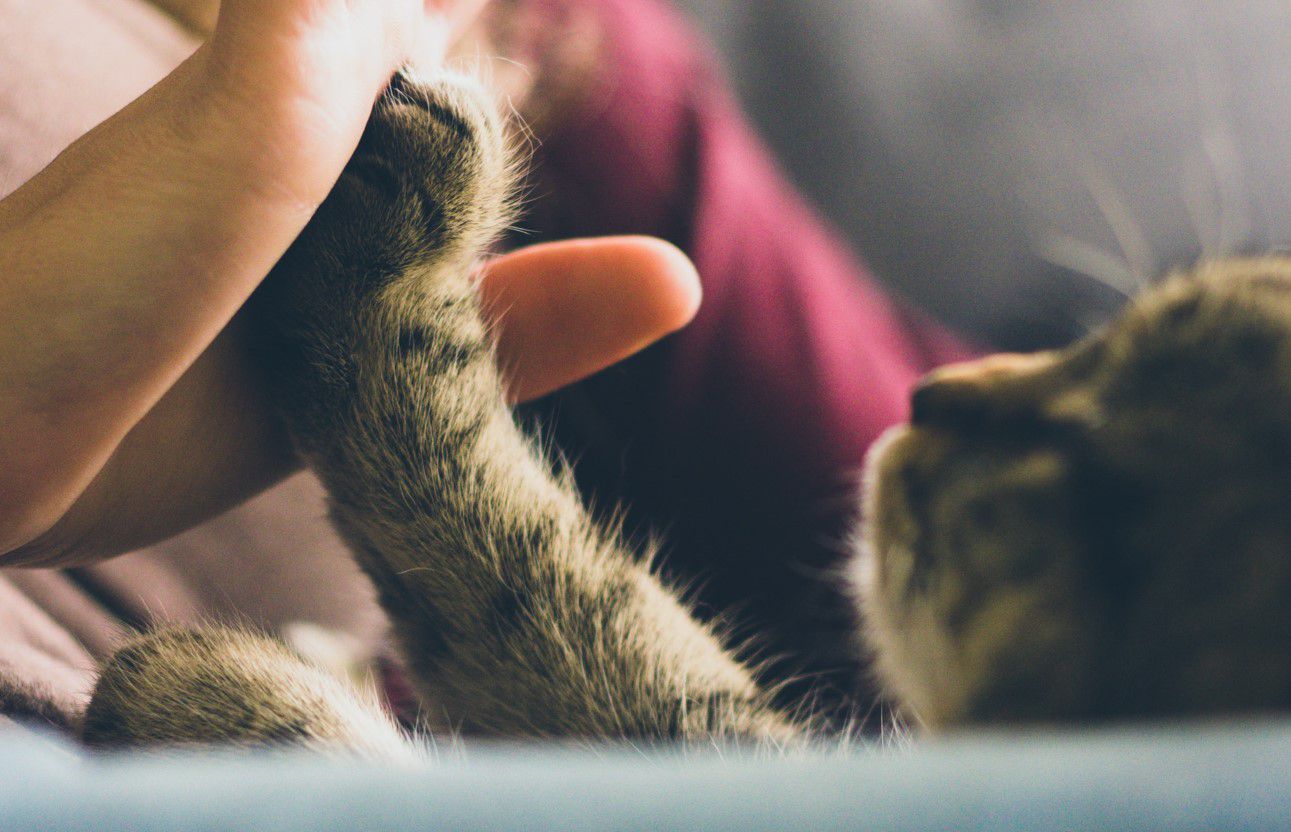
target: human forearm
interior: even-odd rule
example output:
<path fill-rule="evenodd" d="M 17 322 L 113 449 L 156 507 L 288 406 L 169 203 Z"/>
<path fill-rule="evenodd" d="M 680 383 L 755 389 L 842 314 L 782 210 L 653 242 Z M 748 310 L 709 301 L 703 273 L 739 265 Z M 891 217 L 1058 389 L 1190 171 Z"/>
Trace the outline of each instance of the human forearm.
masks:
<path fill-rule="evenodd" d="M 87 487 L 51 526 L 29 542 L 3 555 L 5 566 L 71 566 L 89 563 L 148 546 L 188 529 L 235 506 L 273 484 L 298 467 L 290 447 L 264 402 L 241 327 L 236 319 L 121 442 Z"/>
<path fill-rule="evenodd" d="M 164 83 L 77 143 L 0 208 L 0 398 L 0 551 L 21 543 L 60 516 L 99 470 L 121 440 L 211 342 L 308 217 L 310 205 L 266 198 L 246 187 L 256 161 L 220 117 L 201 80 L 203 57 L 201 52 Z"/>
<path fill-rule="evenodd" d="M 103 466 L 119 443 L 215 338 L 305 222 L 330 183 L 324 181 L 295 191 L 278 183 L 297 181 L 274 172 L 274 125 L 261 123 L 267 138 L 258 142 L 243 125 L 230 123 L 228 104 L 208 75 L 207 53 L 203 51 L 131 106 L 83 138 L 0 208 L 0 383 L 0 552 L 25 542 L 62 515 Z"/>
<path fill-rule="evenodd" d="M 356 142 L 372 100 L 424 31 L 430 59 L 447 27 L 425 27 L 425 6 L 416 0 L 318 3 L 312 0 L 228 0 L 216 35 L 189 60 L 129 107 L 78 141 L 38 176 L 0 205 L 0 519 L 0 551 L 7 551 L 47 529 L 97 475 L 118 444 L 214 339 L 326 195 Z"/>

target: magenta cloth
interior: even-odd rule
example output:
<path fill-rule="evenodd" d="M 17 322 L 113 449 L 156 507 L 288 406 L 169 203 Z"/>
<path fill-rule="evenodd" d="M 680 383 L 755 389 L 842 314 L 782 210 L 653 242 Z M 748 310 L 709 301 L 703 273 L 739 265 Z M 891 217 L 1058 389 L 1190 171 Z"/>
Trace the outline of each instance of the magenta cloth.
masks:
<path fill-rule="evenodd" d="M 865 451 L 884 429 L 906 418 L 910 387 L 929 368 L 972 355 L 960 341 L 889 299 L 783 177 L 736 107 L 706 48 L 681 19 L 653 0 L 549 0 L 550 4 L 595 13 L 604 42 L 600 77 L 578 113 L 564 115 L 539 149 L 538 227 L 542 238 L 625 233 L 658 234 L 689 252 L 700 272 L 705 299 L 695 323 L 645 354 L 555 397 L 541 408 L 563 450 L 578 461 L 579 483 L 602 504 L 627 504 L 633 531 L 662 533 L 666 568 L 687 582 L 697 582 L 704 610 L 735 611 L 741 634 L 757 634 L 766 657 L 782 657 L 776 676 L 807 673 L 825 693 L 855 690 L 854 625 L 838 574 L 856 512 L 855 484 Z"/>

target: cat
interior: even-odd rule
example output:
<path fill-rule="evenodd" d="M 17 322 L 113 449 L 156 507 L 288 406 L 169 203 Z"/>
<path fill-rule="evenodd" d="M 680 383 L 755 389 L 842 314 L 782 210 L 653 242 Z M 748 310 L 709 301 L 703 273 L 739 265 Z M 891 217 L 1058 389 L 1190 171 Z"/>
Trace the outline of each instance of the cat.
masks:
<path fill-rule="evenodd" d="M 876 670 L 910 719 L 935 729 L 984 722 L 1103 719 L 1280 708 L 1291 703 L 1291 664 L 1281 654 L 1291 616 L 1280 608 L 1291 578 L 1291 527 L 1278 503 L 1291 483 L 1291 431 L 1282 417 L 1291 317 L 1291 260 L 1225 261 L 1147 295 L 1104 334 L 1060 353 L 995 359 L 934 374 L 914 395 L 912 424 L 889 435 L 869 456 L 863 531 L 854 572 Z M 700 623 L 619 534 L 590 518 L 566 470 L 546 459 L 508 410 L 471 276 L 471 264 L 509 220 L 514 164 L 496 108 L 474 82 L 448 74 L 424 81 L 404 71 L 387 90 L 338 186 L 254 298 L 252 311 L 269 382 L 297 450 L 328 488 L 332 520 L 377 589 L 424 712 L 480 735 L 704 743 L 746 741 L 783 748 L 815 742 L 822 729 L 807 711 L 786 711 L 713 627 Z M 374 702 L 264 635 L 218 628 L 148 633 L 117 652 L 103 668 L 81 730 L 94 747 L 212 744 L 255 746 L 286 744 L 392 759 L 415 753 L 415 746 Z"/>
<path fill-rule="evenodd" d="M 1034 721 L 1082 722 L 1281 711 L 1291 708 L 1291 354 L 1291 257 L 1270 256 L 1209 262 L 1172 277 L 1138 299 L 1108 329 L 1059 352 L 997 357 L 936 372 L 913 394 L 911 426 L 891 430 L 871 452 L 867 466 L 866 525 L 857 575 L 879 675 L 911 712 L 929 726 Z"/>

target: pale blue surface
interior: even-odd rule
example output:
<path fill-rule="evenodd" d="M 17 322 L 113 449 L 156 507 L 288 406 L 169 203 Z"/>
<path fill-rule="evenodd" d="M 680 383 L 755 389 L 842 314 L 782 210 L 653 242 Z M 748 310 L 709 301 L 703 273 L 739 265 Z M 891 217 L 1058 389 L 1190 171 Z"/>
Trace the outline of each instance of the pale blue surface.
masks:
<path fill-rule="evenodd" d="M 88 762 L 33 739 L 0 743 L 0 831 L 64 829 L 143 832 L 150 830 L 527 830 L 740 830 L 771 829 L 994 830 L 1127 830 L 1237 832 L 1291 829 L 1291 722 L 1239 726 L 1044 736 L 986 736 L 929 745 L 917 751 L 863 751 L 849 756 L 767 761 L 639 754 L 490 749 L 411 771 L 333 763 L 302 757 L 155 759 L 131 758 Z"/>

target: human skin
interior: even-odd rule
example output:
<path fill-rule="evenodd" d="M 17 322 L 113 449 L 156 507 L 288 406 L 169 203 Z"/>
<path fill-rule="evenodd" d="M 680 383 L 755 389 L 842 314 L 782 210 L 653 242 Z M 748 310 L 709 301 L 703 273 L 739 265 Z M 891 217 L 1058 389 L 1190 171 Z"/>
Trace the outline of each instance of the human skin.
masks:
<path fill-rule="evenodd" d="M 415 54 L 420 63 L 431 63 L 480 6 L 477 1 L 430 3 L 419 0 L 226 0 L 215 33 L 187 62 L 133 104 L 87 135 L 0 206 L 0 474 L 0 552 L 3 565 L 63 565 L 99 559 L 164 538 L 241 501 L 296 467 L 264 398 L 234 316 L 327 194 L 358 140 L 373 102 L 393 70 Z M 499 325 L 500 356 L 517 400 L 535 396 L 594 371 L 685 323 L 698 303 L 698 280 L 685 257 L 659 241 L 631 238 L 556 244 L 516 253 L 491 263 L 482 276 L 482 292 Z"/>

